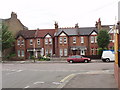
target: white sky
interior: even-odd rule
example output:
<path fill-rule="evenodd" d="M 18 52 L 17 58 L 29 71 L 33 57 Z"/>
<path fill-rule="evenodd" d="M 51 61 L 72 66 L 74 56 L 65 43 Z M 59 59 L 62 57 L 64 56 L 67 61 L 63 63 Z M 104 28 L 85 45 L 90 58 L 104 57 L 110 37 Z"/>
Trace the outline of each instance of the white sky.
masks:
<path fill-rule="evenodd" d="M 101 18 L 102 24 L 103 25 L 110 25 L 115 23 L 115 15 L 118 19 L 118 1 L 120 1 L 120 0 L 2 0 L 1 3 L 0 7 L 0 11 L 2 11 L 0 14 L 0 18 L 1 18 L 5 19 L 10 17 L 12 11 L 17 13 L 18 17 L 18 19 L 20 19 L 22 23 L 30 29 L 35 29 L 39 28 L 41 29 L 45 28 L 46 29 L 50 28 L 54 28 L 54 22 L 57 21 L 59 25 L 59 27 L 74 27 L 77 22 L 79 25 L 79 27 L 88 27 L 95 26 L 95 22 L 99 19 L 97 18 Z"/>

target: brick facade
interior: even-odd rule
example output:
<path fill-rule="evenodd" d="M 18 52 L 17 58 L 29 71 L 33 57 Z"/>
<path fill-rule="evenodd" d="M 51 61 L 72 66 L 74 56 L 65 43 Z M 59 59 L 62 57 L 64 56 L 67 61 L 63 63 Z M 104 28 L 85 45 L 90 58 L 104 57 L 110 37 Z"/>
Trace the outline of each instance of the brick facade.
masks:
<path fill-rule="evenodd" d="M 40 30 L 42 29 L 36 30 L 26 30 L 20 31 L 17 35 L 16 41 L 17 40 L 19 40 L 23 35 L 23 37 L 25 41 L 25 47 L 23 48 L 24 47 L 19 48 L 19 47 L 16 43 L 16 49 L 20 49 L 20 50 L 24 49 L 25 54 L 25 58 L 29 58 L 33 55 L 35 55 L 37 58 L 39 55 L 43 55 L 42 56 L 50 54 L 50 56 L 54 56 L 65 57 L 71 55 L 97 55 L 98 53 L 97 36 L 99 31 L 98 27 L 103 29 L 104 27 L 107 28 L 108 28 L 108 26 L 106 27 L 101 25 L 101 23 L 100 18 L 97 23 L 96 27 L 91 27 L 79 28 L 78 24 L 76 24 L 77 26 L 69 28 L 60 28 L 58 27 L 58 23 L 55 22 L 55 29 L 48 29 Z M 113 47 L 113 42 L 111 42 L 109 46 L 109 47 Z M 111 34 L 110 34 L 112 38 L 110 39 L 114 40 L 112 32 Z M 32 45 L 29 44 L 32 43 Z"/>

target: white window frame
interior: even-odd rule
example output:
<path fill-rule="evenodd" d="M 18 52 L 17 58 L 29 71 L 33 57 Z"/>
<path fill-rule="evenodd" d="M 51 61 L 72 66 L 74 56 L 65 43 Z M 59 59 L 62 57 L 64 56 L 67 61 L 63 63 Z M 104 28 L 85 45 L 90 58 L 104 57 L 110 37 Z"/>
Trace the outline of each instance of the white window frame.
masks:
<path fill-rule="evenodd" d="M 68 54 L 68 53 L 67 49 L 64 49 L 64 56 L 67 56 Z"/>
<path fill-rule="evenodd" d="M 33 41 L 34 40 L 30 39 L 30 45 L 33 45 Z"/>
<path fill-rule="evenodd" d="M 62 44 L 62 37 L 59 38 L 59 43 Z"/>
<path fill-rule="evenodd" d="M 40 39 L 37 39 L 37 45 L 40 45 Z"/>
<path fill-rule="evenodd" d="M 21 53 L 21 57 L 24 57 L 24 50 L 22 50 Z"/>
<path fill-rule="evenodd" d="M 48 49 L 45 49 L 45 55 L 48 55 Z"/>
<path fill-rule="evenodd" d="M 95 43 L 97 43 L 97 36 L 95 36 Z"/>
<path fill-rule="evenodd" d="M 64 44 L 68 43 L 67 42 L 67 37 L 64 37 Z"/>
<path fill-rule="evenodd" d="M 92 55 L 94 55 L 94 48 L 91 48 Z"/>
<path fill-rule="evenodd" d="M 91 36 L 90 39 L 91 43 L 94 43 L 94 36 Z"/>
<path fill-rule="evenodd" d="M 52 44 L 52 38 L 49 38 L 49 44 Z"/>
<path fill-rule="evenodd" d="M 63 49 L 59 49 L 60 55 L 61 56 L 63 56 Z"/>
<path fill-rule="evenodd" d="M 52 50 L 51 48 L 49 52 L 50 54 L 52 57 Z"/>
<path fill-rule="evenodd" d="M 21 43 L 21 45 L 24 45 L 24 40 L 22 40 Z"/>
<path fill-rule="evenodd" d="M 81 43 L 84 43 L 84 37 L 81 37 Z"/>
<path fill-rule="evenodd" d="M 20 40 L 17 40 L 17 45 L 20 45 Z"/>
<path fill-rule="evenodd" d="M 48 38 L 45 38 L 45 44 L 48 44 Z"/>
<path fill-rule="evenodd" d="M 76 42 L 76 37 L 73 37 L 73 44 L 77 43 Z"/>
<path fill-rule="evenodd" d="M 20 54 L 20 50 L 18 50 L 17 53 L 18 57 L 22 56 Z"/>

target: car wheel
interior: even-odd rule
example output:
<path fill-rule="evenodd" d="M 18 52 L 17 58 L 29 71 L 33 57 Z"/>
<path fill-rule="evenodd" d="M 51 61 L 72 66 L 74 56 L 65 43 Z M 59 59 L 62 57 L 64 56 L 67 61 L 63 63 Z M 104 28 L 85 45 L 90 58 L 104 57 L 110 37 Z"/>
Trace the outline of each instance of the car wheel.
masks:
<path fill-rule="evenodd" d="M 73 63 L 73 60 L 68 61 L 71 63 Z"/>
<path fill-rule="evenodd" d="M 89 61 L 88 60 L 84 60 L 85 63 L 89 63 Z"/>
<path fill-rule="evenodd" d="M 107 57 L 106 62 L 110 62 L 110 59 L 108 58 Z"/>

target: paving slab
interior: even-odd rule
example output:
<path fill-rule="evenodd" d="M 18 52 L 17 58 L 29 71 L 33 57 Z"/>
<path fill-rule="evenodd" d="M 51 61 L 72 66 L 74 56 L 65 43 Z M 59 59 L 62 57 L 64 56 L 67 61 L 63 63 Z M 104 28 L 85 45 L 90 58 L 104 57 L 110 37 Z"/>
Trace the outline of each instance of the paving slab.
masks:
<path fill-rule="evenodd" d="M 116 85 L 115 79 L 113 74 L 80 74 L 78 75 L 77 75 L 68 82 L 63 88 L 117 88 L 117 83 Z"/>

